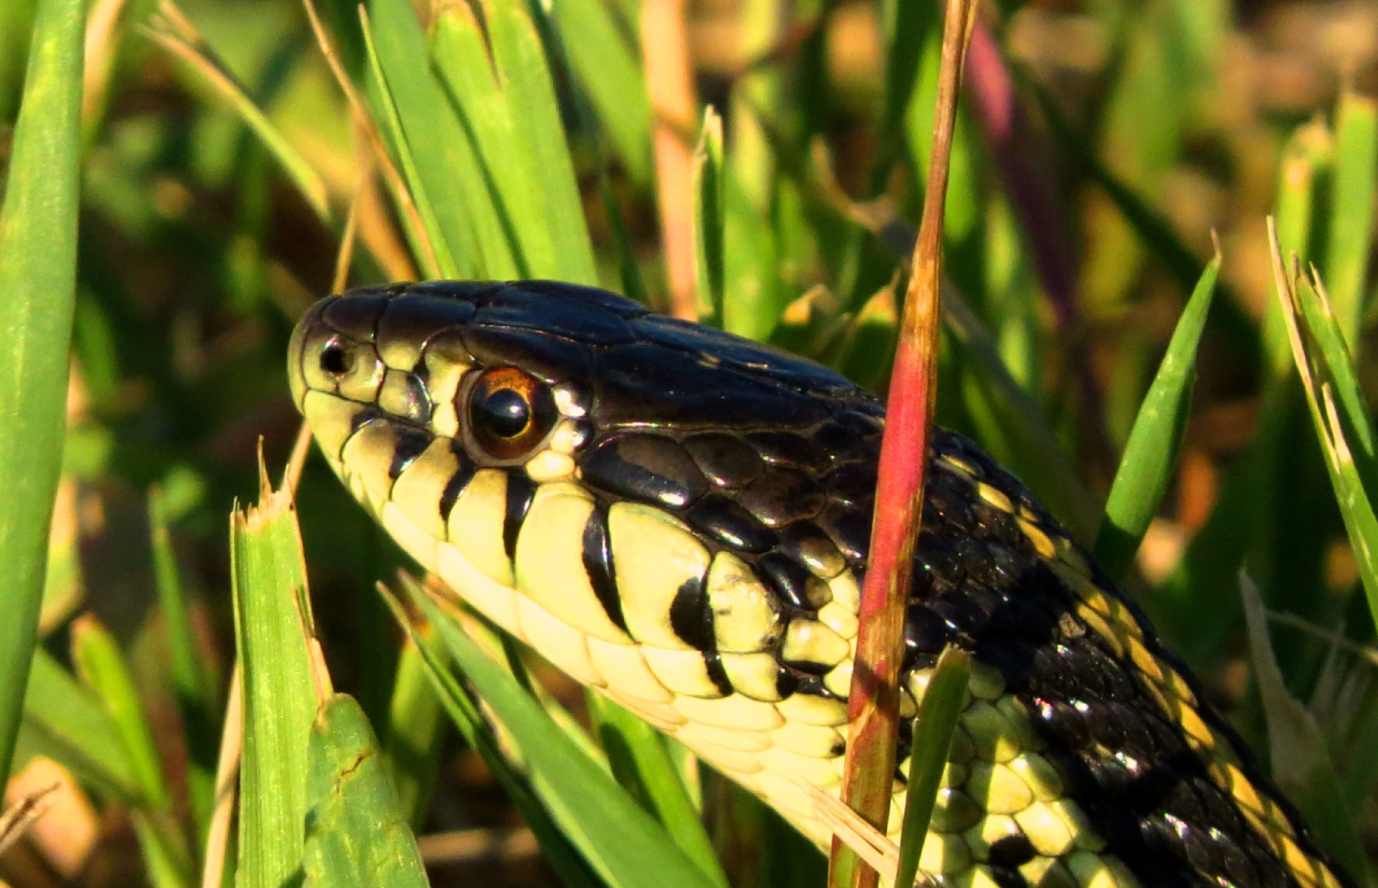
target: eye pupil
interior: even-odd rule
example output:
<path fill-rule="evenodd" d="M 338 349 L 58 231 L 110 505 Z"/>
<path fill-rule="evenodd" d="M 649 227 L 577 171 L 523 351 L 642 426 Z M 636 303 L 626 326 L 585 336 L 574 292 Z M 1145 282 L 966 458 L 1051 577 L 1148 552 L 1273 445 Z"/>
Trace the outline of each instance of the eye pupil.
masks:
<path fill-rule="evenodd" d="M 351 370 L 353 363 L 352 357 L 348 351 L 338 344 L 332 342 L 323 348 L 320 355 L 320 366 L 323 371 L 332 376 L 343 376 Z"/>
<path fill-rule="evenodd" d="M 530 408 L 524 397 L 512 389 L 507 388 L 495 390 L 483 397 L 478 405 L 482 420 L 490 432 L 502 438 L 514 437 L 525 430 L 530 420 Z"/>

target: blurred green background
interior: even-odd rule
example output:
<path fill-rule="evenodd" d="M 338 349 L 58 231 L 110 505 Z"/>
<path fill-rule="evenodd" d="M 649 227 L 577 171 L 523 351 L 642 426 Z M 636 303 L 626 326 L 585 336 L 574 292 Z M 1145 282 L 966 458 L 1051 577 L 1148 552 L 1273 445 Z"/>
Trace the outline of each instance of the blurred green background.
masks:
<path fill-rule="evenodd" d="M 939 420 L 973 435 L 1028 483 L 1088 544 L 1144 394 L 1217 234 L 1223 259 L 1174 478 L 1125 583 L 1264 759 L 1279 755 L 1254 688 L 1258 652 L 1247 644 L 1237 573 L 1246 563 L 1271 614 L 1273 649 L 1289 689 L 1313 714 L 1365 854 L 1378 861 L 1378 650 L 1360 576 L 1295 372 L 1273 291 L 1264 216 L 1278 213 L 1282 246 L 1319 266 L 1364 390 L 1374 385 L 1373 216 L 1378 137 L 1378 1 L 1010 0 L 986 5 L 987 29 L 972 52 L 947 205 L 948 273 L 967 315 L 944 339 Z M 57 778 L 65 785 L 53 809 L 0 860 L 0 876 L 15 886 L 177 884 L 200 863 L 152 864 L 146 817 L 163 817 L 198 861 L 234 645 L 226 519 L 233 504 L 256 497 L 256 441 L 276 473 L 298 432 L 282 366 L 293 321 L 331 285 L 345 221 L 357 207 L 350 285 L 426 274 L 433 267 L 323 56 L 300 3 L 259 0 L 185 0 L 178 11 L 143 0 L 94 0 L 87 8 L 76 304 L 65 443 L 39 631 L 51 664 L 35 673 L 49 699 L 29 702 L 7 802 Z M 678 223 L 656 188 L 691 190 L 651 149 L 654 106 L 689 154 L 706 104 L 722 114 L 722 303 L 698 303 L 729 328 L 817 356 L 874 388 L 885 382 L 896 317 L 894 281 L 920 208 L 936 70 L 936 13 L 930 1 L 697 0 L 683 9 L 695 93 L 687 110 L 642 69 L 637 0 L 551 0 L 530 6 L 560 105 L 544 131 L 564 127 L 598 283 L 665 308 L 694 304 L 665 236 Z M 398 677 L 400 632 L 372 586 L 404 560 L 315 458 L 298 494 L 316 618 L 336 687 L 356 695 L 380 736 L 414 733 L 415 757 L 397 765 L 434 885 L 479 878 L 515 885 L 550 876 L 505 796 L 413 678 Z M 81 682 L 92 683 L 70 652 L 83 636 L 107 630 L 128 664 L 166 795 L 151 811 L 123 803 L 80 749 Z M 0 176 L 8 165 L 35 2 L 4 0 L 0 4 Z M 733 884 L 784 879 L 727 828 L 745 802 L 710 782 L 707 803 Z M 349 2 L 318 3 L 347 77 L 378 107 L 359 20 Z M 504 261 L 455 253 L 453 272 L 552 273 L 529 241 Z M 431 65 L 464 44 L 441 26 L 432 32 Z M 445 153 L 451 129 L 439 126 L 411 148 Z M 417 4 L 423 23 L 457 15 L 458 3 Z M 582 709 L 578 691 L 538 668 L 560 699 Z M 468 213 L 467 203 L 436 201 L 441 227 Z M 172 542 L 156 559 L 150 503 Z M 506 136 L 532 139 L 518 107 Z M 450 73 L 473 74 L 485 60 L 465 58 Z M 551 185 L 535 180 L 535 213 Z"/>

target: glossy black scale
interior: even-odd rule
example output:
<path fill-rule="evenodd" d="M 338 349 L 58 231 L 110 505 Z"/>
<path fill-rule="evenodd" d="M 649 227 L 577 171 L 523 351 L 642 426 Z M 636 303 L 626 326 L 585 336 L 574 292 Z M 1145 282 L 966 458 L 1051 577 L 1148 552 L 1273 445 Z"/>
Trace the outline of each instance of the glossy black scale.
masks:
<path fill-rule="evenodd" d="M 539 282 L 503 285 L 438 283 L 363 292 L 357 312 L 341 310 L 339 326 L 364 335 L 380 298 L 391 299 L 385 315 L 412 298 L 452 300 L 473 307 L 468 327 L 502 328 L 561 338 L 540 372 L 589 392 L 593 453 L 589 485 L 600 500 L 584 534 L 584 562 L 601 601 L 620 626 L 603 511 L 626 497 L 673 507 L 666 499 L 711 503 L 691 521 L 709 549 L 731 548 L 751 563 L 792 615 L 809 616 L 808 573 L 797 550 L 779 544 L 795 525 L 823 534 L 858 574 L 864 568 L 883 409 L 877 400 L 826 368 L 723 333 L 649 314 L 637 304 L 599 290 Z M 1074 614 L 1075 596 L 1037 555 L 1012 515 L 978 498 L 973 480 L 935 459 L 930 464 L 923 528 L 915 555 L 915 586 L 905 628 L 906 668 L 924 668 L 949 641 L 959 643 L 1000 672 L 1047 742 L 1045 754 L 1058 768 L 1064 784 L 1116 856 L 1146 885 L 1296 885 L 1281 861 L 1210 778 L 1205 763 L 1144 690 L 1141 678 Z M 937 429 L 932 451 L 951 455 L 1009 498 L 1052 537 L 1062 532 L 1016 481 L 965 438 Z M 1016 867 L 1028 857 L 1027 839 L 1012 838 L 991 847 L 993 873 L 1000 884 L 1022 884 Z M 831 696 L 809 664 L 786 664 L 778 675 L 780 692 Z M 650 434 L 669 449 L 603 454 L 597 448 L 617 437 Z M 675 621 L 698 642 L 698 599 L 687 594 Z M 1245 752 L 1223 721 L 1203 704 L 1199 711 L 1219 740 Z M 1291 810 L 1247 760 L 1241 764 L 1254 786 Z M 1170 663 L 1135 609 L 1150 652 Z M 709 673 L 726 683 L 715 654 L 708 648 Z M 497 335 L 485 362 L 505 359 Z M 735 542 L 763 529 L 770 530 L 739 550 Z M 1294 816 L 1303 850 L 1316 854 Z M 1108 593 L 1114 588 L 1096 571 L 1092 578 Z M 525 347 L 513 337 L 513 364 Z M 471 309 L 450 309 L 446 324 Z M 408 321 L 420 336 L 426 326 Z"/>

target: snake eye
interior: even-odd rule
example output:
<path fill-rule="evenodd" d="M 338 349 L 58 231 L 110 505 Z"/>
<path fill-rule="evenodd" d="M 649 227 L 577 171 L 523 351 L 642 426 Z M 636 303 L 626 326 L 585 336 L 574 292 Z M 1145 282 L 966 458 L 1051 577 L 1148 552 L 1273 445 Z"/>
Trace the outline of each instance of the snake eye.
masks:
<path fill-rule="evenodd" d="M 503 367 L 485 370 L 477 379 L 467 393 L 467 422 L 465 426 L 473 441 L 492 458 L 505 461 L 522 459 L 543 442 L 557 417 L 557 410 L 548 386 L 518 368 Z"/>

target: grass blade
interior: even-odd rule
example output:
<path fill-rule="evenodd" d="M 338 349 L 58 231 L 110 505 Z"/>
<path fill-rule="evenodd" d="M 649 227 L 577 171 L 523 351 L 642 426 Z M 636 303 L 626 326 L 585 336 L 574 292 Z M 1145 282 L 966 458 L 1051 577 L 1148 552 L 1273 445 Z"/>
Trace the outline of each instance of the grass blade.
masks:
<path fill-rule="evenodd" d="M 1359 324 L 1365 310 L 1365 283 L 1372 236 L 1376 186 L 1378 182 L 1378 102 L 1346 89 L 1340 97 L 1335 124 L 1335 161 L 1332 191 L 1332 210 L 1329 216 L 1324 269 L 1335 315 L 1344 340 L 1358 344 Z"/>
<path fill-rule="evenodd" d="M 601 0 L 564 0 L 550 5 L 550 13 L 574 74 L 586 92 L 629 178 L 640 188 L 648 188 L 652 172 L 650 144 L 651 115 L 645 82 L 637 53 L 619 33 L 612 5 Z"/>
<path fill-rule="evenodd" d="M 519 745 L 535 783 L 565 831 L 576 827 L 596 850 L 612 882 L 620 885 L 705 886 L 713 883 L 626 794 L 603 769 L 572 743 L 507 671 L 483 654 L 428 595 L 408 587 L 410 601 L 424 612 L 457 665 Z"/>
<path fill-rule="evenodd" d="M 289 492 L 268 490 L 265 476 L 258 506 L 234 511 L 229 521 L 236 639 L 242 667 L 244 724 L 241 773 L 238 883 L 249 888 L 280 888 L 283 883 L 300 877 L 303 845 L 303 824 L 307 809 L 306 786 L 308 737 L 315 712 L 314 694 L 302 622 L 307 585 L 300 533 Z"/>
<path fill-rule="evenodd" d="M 349 695 L 334 694 L 322 706 L 312 726 L 308 748 L 307 796 L 310 806 L 307 816 L 303 868 L 307 884 L 329 888 L 373 884 L 403 887 L 429 885 L 417 845 L 381 757 L 377 741 L 362 709 Z"/>
<path fill-rule="evenodd" d="M 1218 252 L 1199 281 L 1183 311 L 1151 387 L 1142 402 L 1119 465 L 1106 505 L 1105 513 L 1094 549 L 1096 560 L 1111 577 L 1123 579 L 1130 567 L 1141 541 L 1165 493 L 1173 474 L 1190 409 L 1196 352 L 1214 294 L 1222 259 Z"/>
<path fill-rule="evenodd" d="M 940 655 L 923 696 L 915 719 L 912 745 L 913 753 L 910 766 L 896 880 L 895 885 L 912 885 L 916 877 L 923 847 L 943 772 L 947 762 L 951 739 L 960 715 L 966 704 L 969 675 L 969 654 L 959 648 L 949 646 Z"/>
<path fill-rule="evenodd" d="M 643 720 L 600 694 L 592 693 L 587 695 L 590 717 L 617 781 L 659 820 L 682 851 L 717 885 L 726 888 L 729 884 L 700 816 L 666 747 L 664 738 Z"/>
<path fill-rule="evenodd" d="M 389 718 L 384 737 L 384 753 L 402 811 L 409 823 L 418 824 L 424 815 L 438 771 L 441 749 L 443 709 L 426 675 L 426 663 L 416 644 L 406 641 L 399 656 L 389 708 Z"/>
<path fill-rule="evenodd" d="M 15 127 L 3 203 L 0 207 L 0 291 L 5 301 L 0 317 L 0 407 L 0 476 L 0 563 L 5 565 L 8 589 L 0 616 L 0 787 L 6 783 L 24 701 L 44 583 L 48 536 L 63 447 L 70 342 L 75 298 L 80 104 L 82 71 L 83 3 L 78 0 L 43 0 L 37 7 L 21 109 Z"/>
<path fill-rule="evenodd" d="M 692 176 L 695 259 L 695 276 L 699 318 L 706 323 L 722 325 L 724 310 L 724 239 L 723 174 L 723 137 L 721 116 L 710 106 L 705 109 L 700 135 L 693 156 Z"/>
<path fill-rule="evenodd" d="M 1353 821 L 1344 804 L 1344 796 L 1323 736 L 1313 717 L 1288 691 L 1273 653 L 1263 603 L 1253 582 L 1241 572 L 1240 580 L 1254 675 L 1266 714 L 1273 775 L 1279 786 L 1301 810 L 1321 845 L 1362 885 L 1369 884 L 1364 852 Z M 1335 882 L 1317 878 L 1318 883 Z"/>
<path fill-rule="evenodd" d="M 117 729 L 109 714 L 92 692 L 82 685 L 41 648 L 34 652 L 24 711 L 23 727 L 27 744 L 70 769 L 82 779 L 121 800 L 134 802 L 140 799 L 140 788 L 129 759 L 123 752 Z"/>

